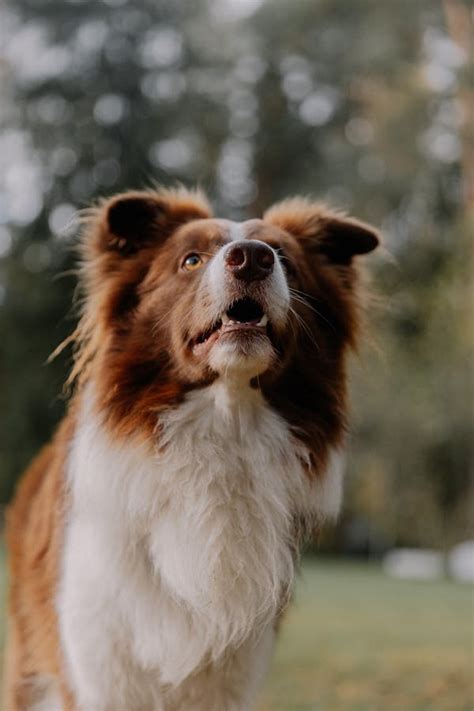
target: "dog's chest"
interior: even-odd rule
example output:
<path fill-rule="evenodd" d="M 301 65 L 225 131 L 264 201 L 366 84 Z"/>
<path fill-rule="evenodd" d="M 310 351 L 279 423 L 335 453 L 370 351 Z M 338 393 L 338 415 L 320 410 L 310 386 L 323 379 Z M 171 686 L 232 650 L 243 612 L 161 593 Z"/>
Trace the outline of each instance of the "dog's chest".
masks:
<path fill-rule="evenodd" d="M 140 668 L 159 668 L 162 680 L 174 684 L 198 666 L 204 658 L 217 658 L 231 646 L 236 647 L 271 622 L 288 596 L 293 578 L 294 518 L 304 508 L 308 493 L 299 453 L 284 421 L 265 404 L 259 393 L 237 393 L 217 386 L 192 394 L 185 403 L 162 419 L 158 451 L 127 443 L 120 446 L 106 435 L 93 413 L 90 392 L 85 401 L 70 459 L 69 473 L 72 502 L 65 549 L 60 614 L 83 618 L 77 634 L 88 634 L 86 626 L 106 627 L 108 637 L 125 647 Z"/>

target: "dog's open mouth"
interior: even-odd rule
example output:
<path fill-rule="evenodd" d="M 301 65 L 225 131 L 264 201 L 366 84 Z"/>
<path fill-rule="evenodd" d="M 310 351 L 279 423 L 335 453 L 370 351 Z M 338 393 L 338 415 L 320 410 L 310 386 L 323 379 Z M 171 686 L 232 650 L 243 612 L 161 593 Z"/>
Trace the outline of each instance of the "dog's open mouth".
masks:
<path fill-rule="evenodd" d="M 257 302 L 250 298 L 243 298 L 233 303 L 220 317 L 211 327 L 201 333 L 191 341 L 190 346 L 195 353 L 209 347 L 220 338 L 227 335 L 254 334 L 267 334 L 268 318 L 261 305 Z"/>

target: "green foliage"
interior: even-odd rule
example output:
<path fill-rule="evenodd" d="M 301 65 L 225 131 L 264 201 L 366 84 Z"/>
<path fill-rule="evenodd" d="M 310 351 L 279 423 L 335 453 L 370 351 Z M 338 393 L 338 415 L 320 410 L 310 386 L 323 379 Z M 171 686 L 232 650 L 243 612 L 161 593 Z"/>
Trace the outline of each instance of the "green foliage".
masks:
<path fill-rule="evenodd" d="M 291 194 L 311 193 L 382 227 L 386 247 L 372 261 L 377 299 L 373 329 L 377 347 L 364 353 L 354 371 L 355 434 L 350 458 L 347 510 L 338 529 L 325 545 L 376 549 L 390 543 L 445 545 L 468 535 L 469 456 L 472 420 L 468 395 L 469 305 L 467 251 L 469 225 L 462 213 L 460 161 L 463 149 L 459 133 L 463 118 L 457 98 L 466 76 L 466 57 L 447 35 L 441 6 L 432 0 L 389 2 L 341 0 L 269 0 L 259 3 L 204 0 L 192 3 L 145 0 L 134 4 L 116 0 L 12 0 L 3 8 L 5 96 L 0 117 L 0 224 L 0 299 L 0 393 L 3 422 L 0 428 L 0 500 L 7 501 L 22 467 L 51 431 L 64 408 L 61 387 L 68 365 L 66 357 L 45 367 L 46 357 L 74 326 L 69 314 L 75 278 L 54 279 L 73 265 L 70 232 L 61 229 L 75 213 L 96 197 L 129 187 L 179 180 L 206 188 L 218 211 L 236 218 L 257 214 L 272 201 Z"/>

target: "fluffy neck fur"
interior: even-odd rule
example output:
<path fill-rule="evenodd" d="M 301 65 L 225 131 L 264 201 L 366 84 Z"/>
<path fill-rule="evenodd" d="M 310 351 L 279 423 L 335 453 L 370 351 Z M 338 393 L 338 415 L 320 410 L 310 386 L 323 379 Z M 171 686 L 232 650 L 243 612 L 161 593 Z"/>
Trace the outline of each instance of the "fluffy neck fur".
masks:
<path fill-rule="evenodd" d="M 134 655 L 141 666 L 160 669 L 162 681 L 176 685 L 206 661 L 220 659 L 226 651 L 259 634 L 278 616 L 291 590 L 297 546 L 297 521 L 336 513 L 340 491 L 340 478 L 311 482 L 304 472 L 305 449 L 293 439 L 284 420 L 267 405 L 260 392 L 237 384 L 217 383 L 188 395 L 184 403 L 160 418 L 159 448 L 115 440 L 105 431 L 96 412 L 92 387 L 86 388 L 68 472 L 72 494 L 72 529 L 80 520 L 96 531 L 93 545 L 86 555 L 107 560 L 107 593 L 102 575 L 95 594 L 113 595 L 118 604 L 117 618 L 125 619 L 133 638 Z M 80 532 L 71 535 L 80 544 Z M 88 560 L 89 569 L 94 570 L 93 561 Z M 68 590 L 67 570 L 64 591 Z M 72 573 L 69 588 L 74 585 Z"/>

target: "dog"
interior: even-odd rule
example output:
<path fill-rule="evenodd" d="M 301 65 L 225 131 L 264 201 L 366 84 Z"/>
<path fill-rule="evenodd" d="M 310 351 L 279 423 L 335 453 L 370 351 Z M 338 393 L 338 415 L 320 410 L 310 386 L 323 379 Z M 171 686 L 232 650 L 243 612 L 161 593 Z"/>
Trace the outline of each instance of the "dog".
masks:
<path fill-rule="evenodd" d="M 290 599 L 300 547 L 306 535 L 339 512 L 342 490 L 341 455 L 346 427 L 346 357 L 359 341 L 362 301 L 355 258 L 373 250 L 380 240 L 375 228 L 306 199 L 292 198 L 272 207 L 260 218 L 239 223 L 214 217 L 203 193 L 180 189 L 127 192 L 101 202 L 86 215 L 81 241 L 82 314 L 75 333 L 74 388 L 68 411 L 54 437 L 30 465 L 6 519 L 11 578 L 5 694 L 5 711 L 248 711 L 252 709 L 271 657 L 278 623 Z"/>

